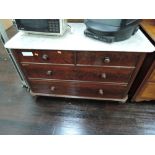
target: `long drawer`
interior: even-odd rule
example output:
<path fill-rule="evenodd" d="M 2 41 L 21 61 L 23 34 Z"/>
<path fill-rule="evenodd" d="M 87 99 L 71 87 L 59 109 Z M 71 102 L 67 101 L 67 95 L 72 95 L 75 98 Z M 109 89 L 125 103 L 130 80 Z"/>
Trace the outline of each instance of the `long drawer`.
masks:
<path fill-rule="evenodd" d="M 124 83 L 128 83 L 128 82 L 131 77 L 132 73 L 134 69 L 130 68 L 121 68 L 103 67 L 96 67 L 72 66 L 61 66 L 49 65 L 27 64 L 22 64 L 23 67 L 22 67 L 25 74 L 29 79 L 35 78 L 52 79 L 72 80 L 89 81 L 109 82 L 115 82 Z"/>
<path fill-rule="evenodd" d="M 59 51 L 53 50 L 15 50 L 15 52 L 14 53 L 19 62 L 25 63 L 29 62 L 34 63 L 44 63 L 61 64 L 74 64 L 75 62 L 74 52 L 70 51 L 61 51 L 57 50 Z"/>
<path fill-rule="evenodd" d="M 77 64 L 80 65 L 94 65 L 101 66 L 99 65 L 114 66 L 136 66 L 136 64 L 138 61 L 140 55 L 138 54 L 140 53 L 134 53 L 126 52 L 128 53 L 122 52 L 104 52 L 84 51 L 81 51 L 77 52 Z"/>
<path fill-rule="evenodd" d="M 114 98 L 119 99 L 124 98 L 126 87 L 126 85 L 116 85 L 104 84 L 89 82 L 71 82 L 57 81 L 31 80 L 30 83 L 32 92 L 35 93 L 45 94 L 69 96 L 85 97 L 102 98 Z"/>

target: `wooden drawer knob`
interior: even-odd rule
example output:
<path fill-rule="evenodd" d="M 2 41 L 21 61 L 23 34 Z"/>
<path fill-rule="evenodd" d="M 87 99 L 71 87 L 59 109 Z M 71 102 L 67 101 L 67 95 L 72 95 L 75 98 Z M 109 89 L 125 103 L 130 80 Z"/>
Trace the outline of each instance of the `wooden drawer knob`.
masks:
<path fill-rule="evenodd" d="M 99 89 L 99 94 L 102 95 L 104 94 L 103 89 Z"/>
<path fill-rule="evenodd" d="M 111 61 L 109 57 L 106 57 L 103 59 L 104 63 L 110 63 L 110 61 Z"/>
<path fill-rule="evenodd" d="M 43 60 L 47 60 L 48 59 L 48 55 L 47 54 L 43 54 L 42 57 Z"/>
<path fill-rule="evenodd" d="M 58 54 L 62 54 L 62 52 L 61 51 L 57 51 Z"/>
<path fill-rule="evenodd" d="M 55 87 L 53 86 L 51 86 L 50 90 L 53 91 L 55 90 Z"/>
<path fill-rule="evenodd" d="M 45 73 L 48 75 L 52 75 L 53 72 L 50 70 Z"/>
<path fill-rule="evenodd" d="M 101 76 L 101 78 L 106 79 L 106 73 L 102 73 Z"/>

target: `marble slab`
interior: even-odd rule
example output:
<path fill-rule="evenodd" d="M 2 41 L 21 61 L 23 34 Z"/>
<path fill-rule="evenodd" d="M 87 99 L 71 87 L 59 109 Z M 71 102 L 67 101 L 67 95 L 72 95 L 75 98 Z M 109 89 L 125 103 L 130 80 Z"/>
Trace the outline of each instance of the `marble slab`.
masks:
<path fill-rule="evenodd" d="M 94 51 L 114 51 L 135 52 L 151 52 L 155 51 L 155 47 L 152 44 L 139 29 L 135 35 L 132 36 L 128 39 L 124 41 L 117 42 L 111 43 L 107 43 L 103 42 L 87 37 L 84 35 L 85 25 L 82 23 L 69 23 L 70 27 L 71 25 L 71 30 L 66 31 L 66 33 L 62 36 L 50 36 L 46 35 L 28 34 L 24 32 L 19 32 L 8 41 L 5 45 L 6 48 L 13 49 L 29 49 L 54 50 L 76 50 L 81 51 L 79 50 Z"/>

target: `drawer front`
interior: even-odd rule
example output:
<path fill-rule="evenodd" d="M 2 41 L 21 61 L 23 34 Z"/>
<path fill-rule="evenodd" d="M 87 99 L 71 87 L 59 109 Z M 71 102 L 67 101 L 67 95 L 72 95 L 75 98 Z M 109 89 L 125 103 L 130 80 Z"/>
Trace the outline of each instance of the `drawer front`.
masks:
<path fill-rule="evenodd" d="M 79 66 L 81 67 L 76 67 L 78 68 L 76 72 L 77 73 L 76 76 L 80 80 L 88 81 L 92 81 L 105 82 L 128 83 L 132 75 L 134 69 L 128 68 L 124 69 L 126 68 L 120 68 L 104 67 L 94 67 L 90 66 L 84 67 Z"/>
<path fill-rule="evenodd" d="M 23 62 L 40 63 L 45 63 L 62 64 L 74 64 L 74 52 L 70 51 L 61 51 L 47 50 L 49 51 L 45 50 L 46 51 L 40 50 L 32 50 L 34 51 L 28 50 L 15 50 L 15 52 L 14 53 L 19 62 Z"/>
<path fill-rule="evenodd" d="M 61 66 L 47 65 L 29 64 L 22 64 L 25 75 L 29 78 L 37 78 L 56 79 L 73 80 L 88 81 L 92 81 L 107 82 L 111 82 L 128 83 L 133 71 L 133 69 L 129 68 L 120 68 L 102 67 L 91 67 L 71 66 Z"/>
<path fill-rule="evenodd" d="M 56 79 L 71 80 L 75 80 L 76 70 L 75 71 L 74 66 L 63 66 L 49 65 L 39 64 L 41 65 L 35 64 L 22 64 L 23 71 L 24 73 L 29 79 L 34 78 L 51 79 Z"/>
<path fill-rule="evenodd" d="M 34 80 L 36 81 L 30 81 L 31 88 L 32 92 L 37 93 L 45 94 L 62 95 L 71 96 L 84 97 L 103 98 L 123 98 L 125 93 L 126 87 L 125 85 L 110 85 L 91 83 L 87 82 L 89 83 L 82 82 L 80 83 L 76 82 L 52 81 L 38 81 Z"/>
<path fill-rule="evenodd" d="M 96 52 L 88 51 L 90 52 L 84 51 L 80 51 L 82 52 L 77 52 L 77 64 L 82 65 L 97 65 L 101 66 L 99 65 L 114 66 L 136 66 L 136 62 L 137 63 L 139 58 L 139 54 L 137 53 L 131 53 L 127 52 L 129 53 L 117 52 Z"/>
<path fill-rule="evenodd" d="M 149 82 L 147 82 L 144 87 L 141 91 L 138 98 L 148 99 L 152 100 L 150 99 L 155 99 L 155 83 Z"/>
<path fill-rule="evenodd" d="M 148 80 L 151 82 L 151 81 L 154 82 L 155 82 L 155 69 L 154 69 L 151 74 Z"/>

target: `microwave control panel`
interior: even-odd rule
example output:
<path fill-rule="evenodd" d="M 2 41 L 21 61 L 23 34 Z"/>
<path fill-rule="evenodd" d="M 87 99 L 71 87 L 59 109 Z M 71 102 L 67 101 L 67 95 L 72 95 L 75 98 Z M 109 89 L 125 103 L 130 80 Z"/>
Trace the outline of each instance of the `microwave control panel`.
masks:
<path fill-rule="evenodd" d="M 60 31 L 60 23 L 59 19 L 53 19 L 48 21 L 49 27 L 49 31 L 55 33 L 59 33 Z"/>

